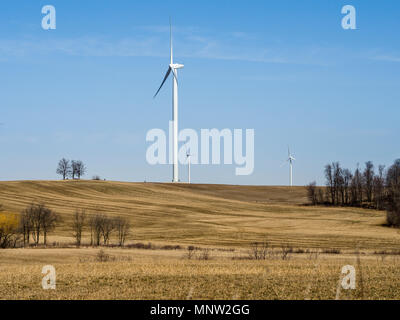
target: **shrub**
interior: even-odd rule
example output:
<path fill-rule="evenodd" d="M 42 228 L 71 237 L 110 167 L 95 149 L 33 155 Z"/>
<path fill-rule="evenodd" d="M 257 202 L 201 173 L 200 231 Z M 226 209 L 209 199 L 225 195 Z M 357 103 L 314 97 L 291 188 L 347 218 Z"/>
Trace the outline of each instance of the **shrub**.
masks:
<path fill-rule="evenodd" d="M 281 256 L 282 260 L 286 260 L 290 259 L 290 254 L 293 253 L 293 249 L 290 245 L 286 244 L 284 244 L 283 246 L 282 244 L 281 251 Z"/>
<path fill-rule="evenodd" d="M 391 193 L 388 198 L 387 211 L 387 222 L 388 226 L 396 227 L 400 227 L 400 191 L 397 190 Z"/>
<path fill-rule="evenodd" d="M 269 247 L 269 243 L 266 241 L 258 243 L 258 242 L 252 244 L 249 253 L 249 257 L 250 259 L 259 260 L 266 260 L 268 252 Z"/>
<path fill-rule="evenodd" d="M 341 250 L 336 248 L 330 248 L 322 250 L 322 253 L 327 254 L 341 254 Z"/>
<path fill-rule="evenodd" d="M 307 196 L 309 200 L 312 205 L 317 205 L 318 203 L 318 191 L 316 186 L 316 182 L 315 181 L 306 186 L 307 192 Z"/>
<path fill-rule="evenodd" d="M 20 239 L 19 219 L 18 215 L 12 213 L 2 212 L 0 215 L 0 248 L 5 248 L 16 247 L 17 243 Z"/>
<path fill-rule="evenodd" d="M 101 262 L 107 262 L 111 260 L 113 260 L 115 259 L 108 254 L 106 253 L 105 252 L 102 248 L 97 254 L 96 257 L 96 261 Z"/>
<path fill-rule="evenodd" d="M 198 260 L 210 260 L 211 256 L 210 258 L 210 250 L 211 249 L 208 248 L 204 249 L 200 252 L 198 256 Z"/>
<path fill-rule="evenodd" d="M 182 249 L 180 245 L 165 245 L 160 248 L 162 250 L 180 250 Z"/>
<path fill-rule="evenodd" d="M 400 225 L 400 212 L 393 211 L 391 210 L 387 210 L 386 221 L 387 221 L 387 225 L 393 227 L 399 227 Z"/>
<path fill-rule="evenodd" d="M 188 246 L 186 255 L 185 255 L 187 259 L 191 260 L 195 255 L 196 251 L 196 248 L 193 246 Z"/>

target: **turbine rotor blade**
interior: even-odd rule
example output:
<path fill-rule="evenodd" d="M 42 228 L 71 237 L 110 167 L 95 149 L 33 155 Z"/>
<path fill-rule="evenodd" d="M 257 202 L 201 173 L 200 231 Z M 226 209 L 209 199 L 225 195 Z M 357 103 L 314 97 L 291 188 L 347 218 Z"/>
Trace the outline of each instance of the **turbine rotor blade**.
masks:
<path fill-rule="evenodd" d="M 172 20 L 170 16 L 170 56 L 171 64 L 173 64 L 173 45 L 172 30 Z"/>
<path fill-rule="evenodd" d="M 177 83 L 178 83 L 178 79 L 176 73 L 174 69 L 170 68 L 170 70 L 172 70 L 173 75 Z"/>
<path fill-rule="evenodd" d="M 158 90 L 154 96 L 153 98 L 157 98 L 156 97 L 160 91 L 164 84 L 168 78 L 170 74 L 172 69 L 170 68 L 172 67 L 169 67 L 167 72 L 163 80 L 161 85 L 160 86 Z"/>

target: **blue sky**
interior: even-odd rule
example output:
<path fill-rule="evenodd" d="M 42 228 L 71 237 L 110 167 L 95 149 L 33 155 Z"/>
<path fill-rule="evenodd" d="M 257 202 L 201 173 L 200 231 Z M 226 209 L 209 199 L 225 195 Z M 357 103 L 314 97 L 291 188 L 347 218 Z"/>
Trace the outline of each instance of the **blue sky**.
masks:
<path fill-rule="evenodd" d="M 369 160 L 388 165 L 399 157 L 400 46 L 398 37 L 400 5 L 398 1 L 338 1 L 334 0 L 272 1 L 143 1 L 7 0 L 0 3 L 0 151 L 0 180 L 39 179 L 58 179 L 55 171 L 58 160 L 63 157 L 83 160 L 88 168 L 88 178 L 96 174 L 109 180 L 136 181 L 171 181 L 171 166 L 148 166 L 145 156 L 149 144 L 145 140 L 147 131 L 154 128 L 167 129 L 171 114 L 171 91 L 169 82 L 156 100 L 152 98 L 161 81 L 169 62 L 169 16 L 173 17 L 175 57 L 177 62 L 185 64 L 185 69 L 180 72 L 180 128 L 255 129 L 255 170 L 252 176 L 235 176 L 235 166 L 192 166 L 193 182 L 209 183 L 284 185 L 288 183 L 288 167 L 279 167 L 286 156 L 289 143 L 297 159 L 294 170 L 294 184 L 303 185 L 313 180 L 323 184 L 323 166 L 330 161 L 340 161 L 344 166 L 352 168 Z M 357 13 L 357 30 L 344 30 L 341 26 L 341 8 L 348 4 L 355 6 Z M 55 5 L 57 16 L 57 29 L 45 31 L 41 27 L 42 5 Z M 186 181 L 186 167 L 181 166 L 181 179 Z"/>

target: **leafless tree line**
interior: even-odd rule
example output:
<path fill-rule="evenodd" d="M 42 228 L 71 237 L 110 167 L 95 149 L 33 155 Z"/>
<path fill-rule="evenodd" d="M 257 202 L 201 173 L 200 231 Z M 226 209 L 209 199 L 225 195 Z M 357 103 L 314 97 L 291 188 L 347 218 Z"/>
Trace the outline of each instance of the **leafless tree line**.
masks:
<path fill-rule="evenodd" d="M 256 242 L 251 244 L 251 248 L 248 252 L 248 258 L 252 260 L 259 260 L 276 259 L 279 255 L 282 260 L 290 260 L 291 254 L 295 252 L 292 246 L 286 243 L 281 245 L 280 249 L 276 250 L 271 246 L 267 240 L 262 242 Z"/>
<path fill-rule="evenodd" d="M 43 203 L 32 203 L 18 215 L 1 213 L 2 207 L 0 204 L 0 248 L 13 248 L 19 246 L 33 245 L 37 246 L 42 242 L 46 246 L 48 235 L 56 226 L 61 220 L 60 216 L 54 211 L 45 206 Z M 82 238 L 85 227 L 89 227 L 91 239 L 90 245 L 94 246 L 109 245 L 111 237 L 115 234 L 119 246 L 124 246 L 125 242 L 130 231 L 130 223 L 126 218 L 120 217 L 109 217 L 103 214 L 95 214 L 87 216 L 86 211 L 77 209 L 74 215 L 72 224 L 73 236 L 78 247 L 82 245 Z"/>
<path fill-rule="evenodd" d="M 59 215 L 54 211 L 48 208 L 42 203 L 35 204 L 33 203 L 26 208 L 20 215 L 20 223 L 21 233 L 23 237 L 23 241 L 24 245 L 29 245 L 32 238 L 34 245 L 39 245 L 41 235 L 43 235 L 43 244 L 47 246 L 47 236 L 49 232 L 53 231 L 56 226 L 56 223 L 60 221 Z"/>
<path fill-rule="evenodd" d="M 39 245 L 41 237 L 43 237 L 43 244 L 47 245 L 47 234 L 55 229 L 56 224 L 60 219 L 58 214 L 54 211 L 48 208 L 43 203 L 35 204 L 33 203 L 26 208 L 20 215 L 10 214 L 4 213 L 0 215 L 0 248 L 13 248 L 20 246 L 30 245 L 32 240 L 33 245 Z"/>
<path fill-rule="evenodd" d="M 387 216 L 388 224 L 392 226 L 400 226 L 400 159 L 395 161 L 386 171 L 385 166 L 379 166 L 376 171 L 373 162 L 366 162 L 363 171 L 358 165 L 354 172 L 348 169 L 342 168 L 339 162 L 326 165 L 324 170 L 326 182 L 326 188 L 318 188 L 315 182 L 310 183 L 307 187 L 309 201 L 314 205 L 325 204 L 325 205 L 344 206 L 366 207 L 381 210 L 386 209 L 388 213 Z"/>
<path fill-rule="evenodd" d="M 59 161 L 56 173 L 62 176 L 64 181 L 68 178 L 76 179 L 80 180 L 79 179 L 86 174 L 87 169 L 83 162 L 79 160 L 78 161 L 74 160 L 70 161 L 64 158 Z"/>
<path fill-rule="evenodd" d="M 73 223 L 74 237 L 76 241 L 76 245 L 80 247 L 81 243 L 83 230 L 87 222 L 90 232 L 90 245 L 93 246 L 107 245 L 110 243 L 110 239 L 113 234 L 116 234 L 118 245 L 123 247 L 130 230 L 130 224 L 128 220 L 122 217 L 109 217 L 103 214 L 95 214 L 88 217 L 87 218 L 85 210 L 76 210 Z"/>

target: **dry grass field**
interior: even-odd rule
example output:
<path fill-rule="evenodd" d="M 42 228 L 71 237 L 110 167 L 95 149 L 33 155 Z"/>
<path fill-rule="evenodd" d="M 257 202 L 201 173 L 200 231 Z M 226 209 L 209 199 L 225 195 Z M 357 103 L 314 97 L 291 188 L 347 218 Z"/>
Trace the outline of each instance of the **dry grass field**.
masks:
<path fill-rule="evenodd" d="M 128 249 L 105 249 L 111 260 L 107 262 L 98 262 L 96 257 L 100 249 L 25 249 L 7 250 L 0 252 L 0 298 L 5 299 L 193 299 L 308 299 L 400 299 L 400 289 L 398 282 L 400 275 L 400 256 L 362 256 L 358 265 L 355 255 L 322 255 L 315 257 L 294 254 L 287 260 L 283 260 L 278 256 L 264 261 L 244 260 L 231 260 L 235 253 L 219 255 L 216 251 L 211 252 L 210 260 L 188 260 L 182 250 L 168 251 Z M 357 270 L 357 290 L 338 290 L 338 284 L 341 277 L 341 270 L 344 265 L 354 265 Z M 57 290 L 43 290 L 41 286 L 43 266 L 49 264 L 55 266 L 57 277 Z"/>
<path fill-rule="evenodd" d="M 395 251 L 400 249 L 400 233 L 384 226 L 385 216 L 384 212 L 353 208 L 310 207 L 305 205 L 307 201 L 304 188 L 267 187 L 133 183 L 94 181 L 19 181 L 15 182 L 0 182 L 0 202 L 7 211 L 19 212 L 32 202 L 43 202 L 62 216 L 62 222 L 49 238 L 50 243 L 56 242 L 58 247 L 0 250 L 0 299 L 336 299 L 400 299 L 400 288 L 398 281 L 400 274 L 400 256 Z M 71 226 L 73 213 L 77 208 L 86 210 L 88 214 L 99 212 L 112 216 L 120 215 L 129 218 L 133 227 L 128 244 L 153 243 L 152 249 L 105 248 L 105 253 L 110 256 L 107 262 L 98 262 L 99 248 L 74 248 L 69 245 L 73 242 Z M 357 290 L 337 291 L 342 266 L 350 264 L 357 268 Z M 57 272 L 57 289 L 49 291 L 41 290 L 41 270 L 44 265 L 54 265 Z M 271 245 L 267 260 L 257 261 L 248 259 L 251 243 L 265 240 Z M 186 247 L 190 245 L 210 249 L 208 259 L 198 258 L 188 259 Z M 295 249 L 287 258 L 282 257 L 281 247 L 288 245 Z M 164 245 L 180 245 L 181 250 L 160 250 Z M 335 254 L 330 254 L 325 250 L 335 248 Z"/>

